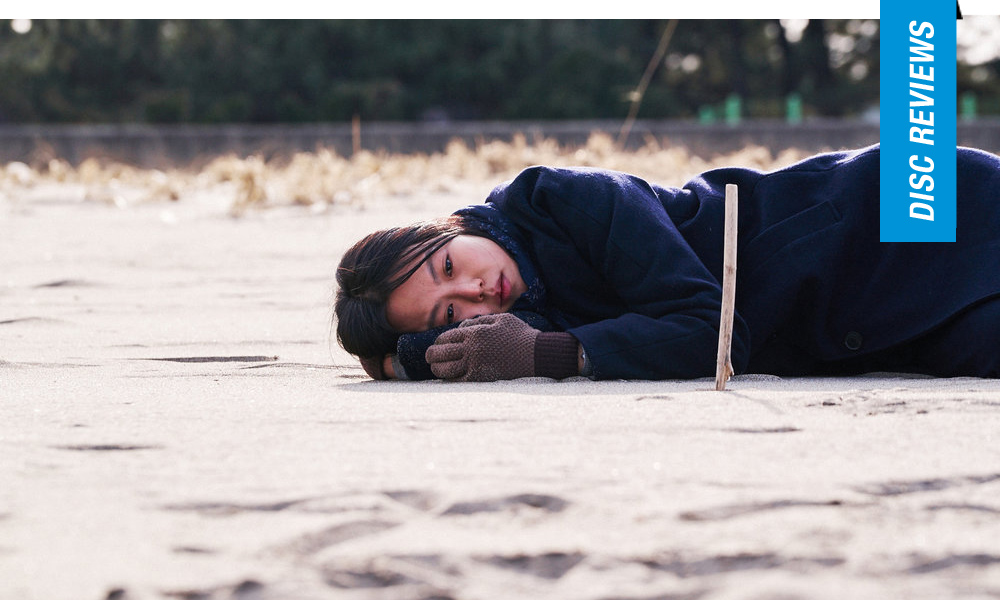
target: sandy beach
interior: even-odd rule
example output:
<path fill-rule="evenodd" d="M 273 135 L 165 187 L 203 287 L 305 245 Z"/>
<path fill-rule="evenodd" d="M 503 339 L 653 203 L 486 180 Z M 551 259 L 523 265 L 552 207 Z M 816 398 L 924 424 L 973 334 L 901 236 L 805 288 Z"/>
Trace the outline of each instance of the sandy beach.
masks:
<path fill-rule="evenodd" d="M 722 393 L 708 380 L 654 382 L 527 379 L 489 384 L 374 382 L 328 337 L 334 268 L 342 252 L 366 231 L 445 213 L 483 197 L 492 184 L 473 183 L 458 192 L 385 197 L 362 205 L 280 206 L 231 217 L 229 199 L 211 197 L 112 203 L 88 202 L 75 188 L 38 186 L 0 201 L 0 598 L 25 600 L 298 599 L 489 600 L 507 598 L 606 600 L 1000 599 L 1000 380 L 940 379 L 884 374 L 853 378 L 736 377 Z"/>

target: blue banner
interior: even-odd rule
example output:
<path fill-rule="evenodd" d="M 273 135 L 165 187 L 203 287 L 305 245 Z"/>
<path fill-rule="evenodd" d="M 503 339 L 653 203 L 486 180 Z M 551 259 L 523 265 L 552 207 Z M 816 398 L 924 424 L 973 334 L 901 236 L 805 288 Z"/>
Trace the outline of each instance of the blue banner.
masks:
<path fill-rule="evenodd" d="M 880 4 L 880 138 L 881 146 L 880 199 L 880 240 L 884 242 L 954 242 L 956 237 L 956 127 L 957 123 L 956 56 L 956 6 L 942 0 L 882 0 Z"/>

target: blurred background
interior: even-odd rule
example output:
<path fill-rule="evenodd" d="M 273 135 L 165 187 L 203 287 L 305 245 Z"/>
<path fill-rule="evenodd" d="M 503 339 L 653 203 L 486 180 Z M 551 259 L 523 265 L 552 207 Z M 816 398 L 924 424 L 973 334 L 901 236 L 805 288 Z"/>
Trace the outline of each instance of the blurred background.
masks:
<path fill-rule="evenodd" d="M 7 123 L 63 122 L 218 123 L 347 122 L 357 115 L 364 121 L 611 119 L 626 116 L 630 99 L 669 23 L 654 21 L 476 21 L 353 20 L 347 21 L 15 21 L 0 30 L 0 121 Z M 877 110 L 879 94 L 879 21 L 798 21 L 694 20 L 679 23 L 646 90 L 640 116 L 655 119 L 705 119 L 724 110 L 723 103 L 733 93 L 742 99 L 742 115 L 748 118 L 784 117 L 790 95 L 798 95 L 803 116 L 850 117 Z M 961 91 L 981 94 L 983 112 L 999 112 L 1000 61 L 960 70 Z"/>
<path fill-rule="evenodd" d="M 94 157 L 147 167 L 187 165 L 225 154 L 269 160 L 322 148 L 346 158 L 362 152 L 440 153 L 457 140 L 474 150 L 494 141 L 549 140 L 566 147 L 581 146 L 600 133 L 620 149 L 680 146 L 700 155 L 730 152 L 755 144 L 775 153 L 791 147 L 809 152 L 870 144 L 879 139 L 879 21 L 867 20 L 29 20 L 0 21 L 0 163 L 20 162 L 44 172 L 54 159 L 72 167 Z M 959 144 L 1000 151 L 1000 17 L 974 16 L 958 21 Z"/>
<path fill-rule="evenodd" d="M 170 21 L 38 21 L 16 20 L 0 30 L 0 123 L 303 123 L 348 121 L 357 116 L 366 121 L 419 121 L 612 119 L 626 117 L 636 87 L 671 23 L 639 20 L 537 21 L 528 20 Z M 640 117 L 654 119 L 723 119 L 730 96 L 741 99 L 740 116 L 747 118 L 783 118 L 793 109 L 804 117 L 865 117 L 877 113 L 879 98 L 879 21 L 873 20 L 683 20 L 677 24 L 644 94 Z M 983 39 L 986 28 L 1000 29 L 997 19 L 987 17 L 966 40 L 958 75 L 959 94 L 974 96 L 980 115 L 1000 115 L 1000 60 L 995 40 Z"/>

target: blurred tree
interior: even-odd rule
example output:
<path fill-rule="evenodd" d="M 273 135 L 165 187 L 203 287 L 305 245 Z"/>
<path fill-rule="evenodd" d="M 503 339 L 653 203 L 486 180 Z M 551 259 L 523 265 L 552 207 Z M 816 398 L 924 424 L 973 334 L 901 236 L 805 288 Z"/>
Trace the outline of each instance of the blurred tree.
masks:
<path fill-rule="evenodd" d="M 0 21 L 0 122 L 284 122 L 347 121 L 357 114 L 364 120 L 513 119 L 624 119 L 631 96 L 655 49 L 667 22 L 640 20 L 351 20 L 347 21 L 147 20 L 139 21 L 36 21 L 22 34 Z M 681 20 L 645 94 L 638 118 L 688 118 L 718 110 L 732 93 L 741 95 L 744 117 L 783 117 L 787 95 L 799 94 L 805 116 L 856 116 L 879 103 L 878 20 L 841 20 L 797 22 L 768 20 Z M 979 112 L 997 112 L 997 65 L 990 63 L 960 69 L 960 91 L 980 92 Z"/>

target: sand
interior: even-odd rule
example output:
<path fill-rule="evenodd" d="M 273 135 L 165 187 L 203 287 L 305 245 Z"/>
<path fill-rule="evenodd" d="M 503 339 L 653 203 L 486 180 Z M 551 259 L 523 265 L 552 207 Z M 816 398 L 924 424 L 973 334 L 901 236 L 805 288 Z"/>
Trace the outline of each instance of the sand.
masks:
<path fill-rule="evenodd" d="M 333 268 L 344 249 L 367 230 L 447 212 L 479 197 L 488 187 L 470 186 L 467 194 L 387 198 L 364 207 L 280 207 L 232 218 L 224 199 L 210 197 L 132 203 L 125 208 L 85 201 L 58 187 L 0 201 L 0 598 L 21 600 L 180 599 L 671 599 L 967 599 L 1000 598 L 1000 380 L 936 379 L 883 374 L 854 378 L 737 377 L 720 393 L 710 380 L 654 382 L 527 379 L 485 384 L 374 382 L 328 336 Z"/>

